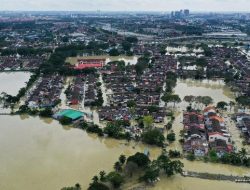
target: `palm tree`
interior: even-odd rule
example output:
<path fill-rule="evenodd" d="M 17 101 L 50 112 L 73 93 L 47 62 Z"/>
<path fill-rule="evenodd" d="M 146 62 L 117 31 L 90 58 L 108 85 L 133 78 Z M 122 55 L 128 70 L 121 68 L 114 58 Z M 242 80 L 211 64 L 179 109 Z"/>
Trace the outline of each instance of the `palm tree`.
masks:
<path fill-rule="evenodd" d="M 105 171 L 100 171 L 99 176 L 100 174 L 100 179 L 102 182 L 105 181 L 105 177 L 106 173 Z"/>
<path fill-rule="evenodd" d="M 75 184 L 75 186 L 76 190 L 81 190 L 81 187 L 79 183 Z"/>
<path fill-rule="evenodd" d="M 245 158 L 246 158 L 247 152 L 245 148 L 242 148 L 239 152 L 239 154 L 242 160 Z"/>
<path fill-rule="evenodd" d="M 92 179 L 93 182 L 96 183 L 97 183 L 99 179 L 98 176 L 95 175 Z"/>
<path fill-rule="evenodd" d="M 124 164 L 126 160 L 126 156 L 124 155 L 120 155 L 119 160 L 122 165 Z"/>
<path fill-rule="evenodd" d="M 115 172 L 116 170 L 117 172 L 122 170 L 121 163 L 120 162 L 116 162 L 114 165 Z"/>

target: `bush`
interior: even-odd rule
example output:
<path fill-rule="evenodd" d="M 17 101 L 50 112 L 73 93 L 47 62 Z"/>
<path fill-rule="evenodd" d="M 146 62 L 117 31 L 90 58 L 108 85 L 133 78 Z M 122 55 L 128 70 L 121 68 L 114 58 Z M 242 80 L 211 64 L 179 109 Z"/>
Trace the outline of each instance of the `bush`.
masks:
<path fill-rule="evenodd" d="M 195 155 L 192 153 L 188 153 L 187 158 L 188 160 L 193 161 L 195 160 Z"/>

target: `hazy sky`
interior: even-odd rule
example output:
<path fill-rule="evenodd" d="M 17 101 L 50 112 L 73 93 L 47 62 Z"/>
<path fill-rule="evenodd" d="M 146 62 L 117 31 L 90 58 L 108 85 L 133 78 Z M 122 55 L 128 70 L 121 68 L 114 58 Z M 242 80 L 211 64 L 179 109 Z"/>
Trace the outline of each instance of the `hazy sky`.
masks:
<path fill-rule="evenodd" d="M 187 8 L 194 11 L 250 11 L 250 0 L 0 0 L 0 10 L 59 10 L 74 11 L 72 10 L 81 11 L 94 11 L 96 10 L 111 11 L 166 11 L 182 9 Z"/>

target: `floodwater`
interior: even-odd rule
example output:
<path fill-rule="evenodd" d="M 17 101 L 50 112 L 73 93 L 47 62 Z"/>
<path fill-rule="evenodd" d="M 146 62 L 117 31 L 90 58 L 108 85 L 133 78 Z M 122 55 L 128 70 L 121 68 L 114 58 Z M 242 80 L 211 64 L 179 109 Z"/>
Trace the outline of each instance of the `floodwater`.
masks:
<path fill-rule="evenodd" d="M 146 146 L 139 144 L 137 145 L 132 142 L 127 146 L 125 141 L 121 141 L 105 138 L 100 138 L 93 134 L 89 134 L 79 129 L 72 129 L 59 125 L 57 121 L 50 120 L 43 120 L 37 117 L 21 116 L 1 116 L 0 137 L 0 150 L 1 154 L 0 159 L 0 189 L 7 190 L 23 189 L 32 190 L 53 190 L 79 183 L 86 189 L 93 176 L 97 174 L 102 170 L 109 171 L 111 170 L 115 162 L 121 154 L 130 155 L 140 151 L 142 153 Z M 155 148 L 150 148 L 152 155 L 158 155 L 161 149 Z"/>
<path fill-rule="evenodd" d="M 179 176 L 175 176 L 170 178 L 164 177 L 162 177 L 155 187 L 150 188 L 150 189 L 155 190 L 212 190 L 210 189 L 219 190 L 225 189 L 230 190 L 249 190 L 250 186 L 249 184 L 238 184 L 233 182 L 225 181 L 218 181 L 199 179 L 195 178 L 191 178 Z"/>
<path fill-rule="evenodd" d="M 62 127 L 57 121 L 43 118 L 26 116 L 0 116 L 1 125 L 0 126 L 0 150 L 1 154 L 0 159 L 0 189 L 9 190 L 23 189 L 32 190 L 52 190 L 59 189 L 65 186 L 69 186 L 80 183 L 85 190 L 91 181 L 91 178 L 102 170 L 108 171 L 112 170 L 113 165 L 120 155 L 124 154 L 128 156 L 138 152 L 143 152 L 145 147 L 149 148 L 151 154 L 151 158 L 156 158 L 161 152 L 161 148 L 152 147 L 132 142 L 120 141 L 107 138 L 100 138 L 93 134 L 88 134 L 84 131 L 67 127 Z M 227 188 L 227 190 L 246 190 L 250 189 L 250 184 L 240 184 L 224 181 L 216 181 L 206 180 L 176 176 L 169 178 L 162 176 L 160 181 L 151 189 L 158 190 L 198 190 L 202 189 L 207 190 L 213 188 L 217 190 Z M 215 102 L 223 100 L 231 100 L 232 94 L 225 86 L 222 81 L 205 81 L 179 80 L 175 92 L 183 98 L 186 95 L 208 95 L 212 97 Z M 186 160 L 182 160 L 185 166 L 184 170 L 226 174 L 227 175 L 246 175 L 250 176 L 250 169 L 246 168 L 220 164 L 206 163 L 199 161 L 192 162 Z M 183 128 L 182 123 L 182 110 L 185 109 L 184 104 L 179 104 L 174 109 L 177 111 L 173 129 L 176 133 L 179 140 L 179 131 Z M 178 140 L 166 149 L 181 149 Z"/>
<path fill-rule="evenodd" d="M 102 56 L 91 56 L 75 57 L 70 57 L 66 59 L 68 60 L 65 60 L 72 64 L 76 64 L 77 63 L 77 59 L 106 59 L 106 65 L 108 62 L 115 61 L 121 61 L 123 60 L 127 66 L 128 64 L 132 65 L 135 65 L 137 63 L 138 57 L 136 56 L 112 56 L 104 55 Z"/>
<path fill-rule="evenodd" d="M 175 93 L 179 95 L 182 100 L 185 96 L 189 95 L 198 96 L 209 96 L 213 99 L 215 104 L 220 101 L 224 101 L 227 102 L 231 101 L 234 97 L 234 95 L 229 88 L 225 84 L 223 80 L 215 80 L 217 81 L 211 80 L 201 80 L 185 79 L 187 80 L 178 79 L 177 85 L 175 89 L 174 88 Z"/>
<path fill-rule="evenodd" d="M 1 116 L 1 120 L 4 124 L 0 126 L 0 148 L 1 154 L 0 161 L 1 165 L 0 174 L 0 189 L 8 190 L 23 189 L 49 190 L 60 189 L 61 187 L 73 185 L 78 182 L 85 190 L 91 180 L 91 178 L 101 170 L 110 171 L 114 163 L 118 158 L 120 154 L 131 155 L 138 151 L 142 152 L 145 148 L 145 145 L 130 142 L 128 146 L 125 141 L 119 141 L 111 139 L 97 137 L 96 135 L 90 134 L 78 129 L 71 129 L 67 127 L 63 127 L 56 121 L 48 119 L 45 120 L 38 117 L 20 116 Z M 183 160 L 186 170 L 190 170 L 238 175 L 250 175 L 249 169 L 224 165 L 199 162 L 192 162 Z M 180 185 L 188 189 L 190 185 L 194 188 L 199 184 L 203 185 L 211 183 L 215 185 L 224 184 L 228 184 L 228 182 L 219 182 L 180 177 L 176 176 L 172 180 L 164 178 L 153 188 L 157 190 L 168 188 L 175 190 L 179 189 Z M 160 148 L 149 147 L 152 158 L 156 158 L 161 152 Z M 229 183 L 232 190 L 236 187 L 243 190 L 247 186 L 244 184 L 237 184 Z"/>
<path fill-rule="evenodd" d="M 225 84 L 222 80 L 212 81 L 214 80 L 203 80 L 199 81 L 199 80 L 188 79 L 186 80 L 178 79 L 177 84 L 174 90 L 174 93 L 179 95 L 182 100 L 186 96 L 190 95 L 197 96 L 209 96 L 213 99 L 213 103 L 216 107 L 217 102 L 221 101 L 225 101 L 228 102 L 233 100 L 234 95 L 231 91 Z M 169 148 L 174 149 L 181 151 L 183 149 L 182 148 L 179 142 L 178 142 L 181 137 L 179 136 L 180 132 L 183 128 L 182 122 L 183 120 L 183 110 L 185 110 L 188 105 L 188 103 L 184 101 L 183 101 L 179 104 L 178 104 L 174 107 L 170 104 L 167 106 L 169 107 L 175 111 L 175 116 L 176 118 L 173 124 L 173 131 L 175 132 L 176 136 L 176 140 L 174 143 L 170 144 Z M 193 106 L 197 106 L 194 103 Z M 201 108 L 200 106 L 197 108 Z M 237 138 L 239 138 L 238 135 Z"/>
<path fill-rule="evenodd" d="M 17 94 L 20 89 L 20 88 L 25 87 L 25 84 L 29 79 L 31 75 L 31 73 L 27 72 L 1 72 L 0 75 L 0 81 L 4 81 L 5 82 L 1 82 L 0 89 L 0 93 L 4 92 L 13 96 L 17 95 Z"/>

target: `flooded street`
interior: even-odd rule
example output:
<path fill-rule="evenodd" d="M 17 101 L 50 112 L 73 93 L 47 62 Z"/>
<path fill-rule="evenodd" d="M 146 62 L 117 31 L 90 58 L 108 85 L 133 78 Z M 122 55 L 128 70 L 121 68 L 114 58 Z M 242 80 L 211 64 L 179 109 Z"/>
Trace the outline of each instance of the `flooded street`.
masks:
<path fill-rule="evenodd" d="M 17 95 L 17 94 L 20 89 L 21 88 L 26 86 L 26 84 L 25 84 L 29 79 L 31 75 L 31 73 L 27 72 L 1 72 L 0 75 L 0 81 L 4 81 L 5 82 L 1 82 L 0 89 L 0 93 L 4 92 L 13 96 Z"/>

